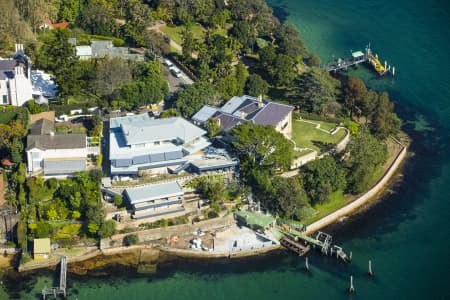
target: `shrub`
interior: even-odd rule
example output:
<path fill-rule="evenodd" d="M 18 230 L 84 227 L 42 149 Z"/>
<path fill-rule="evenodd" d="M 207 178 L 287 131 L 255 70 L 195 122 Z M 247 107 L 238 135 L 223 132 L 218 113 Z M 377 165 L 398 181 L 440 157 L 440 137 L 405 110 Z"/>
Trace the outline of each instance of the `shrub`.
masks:
<path fill-rule="evenodd" d="M 139 237 L 135 234 L 129 234 L 131 235 L 127 235 L 124 240 L 125 240 L 125 244 L 128 246 L 134 245 L 138 243 L 139 243 Z"/>

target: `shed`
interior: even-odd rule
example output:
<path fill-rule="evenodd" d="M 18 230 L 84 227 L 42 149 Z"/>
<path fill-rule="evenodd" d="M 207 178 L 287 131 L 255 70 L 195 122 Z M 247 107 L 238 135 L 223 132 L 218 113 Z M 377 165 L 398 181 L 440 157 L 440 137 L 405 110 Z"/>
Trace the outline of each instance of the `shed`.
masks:
<path fill-rule="evenodd" d="M 356 52 L 352 52 L 352 57 L 356 59 L 357 58 L 363 57 L 364 55 L 365 54 L 361 51 L 354 51 Z"/>
<path fill-rule="evenodd" d="M 254 212 L 244 211 L 239 211 L 235 213 L 235 214 L 237 221 L 243 223 L 247 226 L 253 229 L 265 229 L 275 224 L 275 218 L 269 216 Z"/>
<path fill-rule="evenodd" d="M 40 238 L 38 239 L 34 239 L 34 246 L 33 250 L 34 258 L 35 260 L 48 259 L 50 255 L 50 238 Z"/>

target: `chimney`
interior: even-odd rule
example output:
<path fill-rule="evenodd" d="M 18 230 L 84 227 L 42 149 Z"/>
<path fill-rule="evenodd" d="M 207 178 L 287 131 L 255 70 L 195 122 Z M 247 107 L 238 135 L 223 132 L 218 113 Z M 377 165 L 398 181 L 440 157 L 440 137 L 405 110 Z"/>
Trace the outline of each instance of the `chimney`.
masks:
<path fill-rule="evenodd" d="M 220 118 L 215 118 L 215 120 L 218 126 L 220 127 L 221 126 L 221 122 Z"/>
<path fill-rule="evenodd" d="M 241 119 L 245 119 L 246 115 L 247 114 L 243 111 L 240 111 L 240 117 Z"/>
<path fill-rule="evenodd" d="M 258 98 L 258 107 L 261 108 L 264 106 L 263 102 L 262 95 L 259 95 Z"/>

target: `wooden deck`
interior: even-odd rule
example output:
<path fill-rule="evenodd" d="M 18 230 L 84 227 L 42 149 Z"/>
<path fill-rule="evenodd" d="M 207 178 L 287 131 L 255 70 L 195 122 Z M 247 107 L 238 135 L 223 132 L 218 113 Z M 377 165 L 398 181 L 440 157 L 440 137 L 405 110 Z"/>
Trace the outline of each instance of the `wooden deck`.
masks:
<path fill-rule="evenodd" d="M 286 237 L 281 238 L 280 243 L 282 245 L 286 248 L 296 253 L 300 256 L 302 256 L 307 253 L 310 249 L 310 245 L 304 245 L 293 240 L 284 236 Z"/>

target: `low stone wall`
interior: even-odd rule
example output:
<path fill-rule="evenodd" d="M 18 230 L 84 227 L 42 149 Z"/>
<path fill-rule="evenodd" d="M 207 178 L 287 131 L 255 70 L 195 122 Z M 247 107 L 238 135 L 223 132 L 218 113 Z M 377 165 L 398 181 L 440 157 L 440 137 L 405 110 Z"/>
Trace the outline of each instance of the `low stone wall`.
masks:
<path fill-rule="evenodd" d="M 295 169 L 300 167 L 311 161 L 312 161 L 316 159 L 318 154 L 315 150 L 311 152 L 294 159 L 291 165 L 291 169 Z"/>
<path fill-rule="evenodd" d="M 315 222 L 311 224 L 307 227 L 306 234 L 310 234 L 321 229 L 326 226 L 349 214 L 350 214 L 370 200 L 383 190 L 384 185 L 385 186 L 395 173 L 397 169 L 403 161 L 406 155 L 407 151 L 407 147 L 403 147 L 403 148 L 382 178 L 367 192 L 359 198 L 338 210 Z"/>
<path fill-rule="evenodd" d="M 346 131 L 346 135 L 345 136 L 335 147 L 335 151 L 338 153 L 342 152 L 346 147 L 348 144 L 350 140 L 350 132 L 347 128 L 343 127 L 338 127 L 335 132 L 336 132 L 339 130 L 344 130 Z"/>

